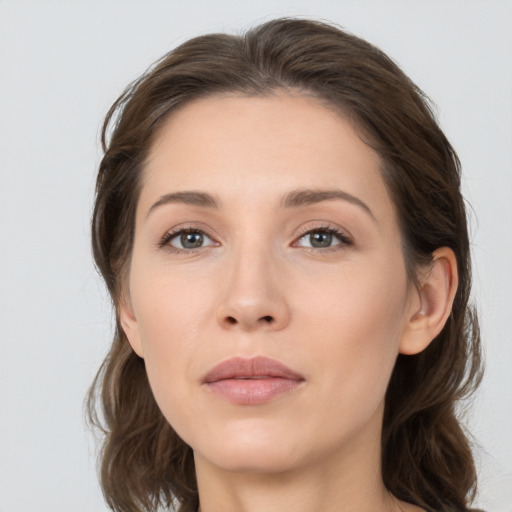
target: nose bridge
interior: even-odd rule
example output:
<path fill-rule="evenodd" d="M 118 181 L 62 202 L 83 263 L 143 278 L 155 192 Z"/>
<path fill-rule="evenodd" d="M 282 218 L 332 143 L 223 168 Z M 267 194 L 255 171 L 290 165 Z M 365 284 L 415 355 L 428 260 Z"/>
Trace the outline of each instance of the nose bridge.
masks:
<path fill-rule="evenodd" d="M 232 251 L 225 283 L 225 292 L 219 308 L 219 320 L 224 327 L 252 330 L 260 328 L 265 329 L 281 329 L 289 322 L 289 310 L 282 284 L 283 275 L 279 269 L 279 262 L 268 243 L 256 243 L 252 240 L 243 242 L 234 247 Z"/>
<path fill-rule="evenodd" d="M 268 248 L 256 247 L 252 244 L 240 245 L 234 252 L 233 259 L 232 273 L 230 277 L 230 285 L 231 293 L 235 299 L 244 299 L 249 302 L 259 301 L 265 296 L 271 295 L 272 284 L 272 259 Z"/>

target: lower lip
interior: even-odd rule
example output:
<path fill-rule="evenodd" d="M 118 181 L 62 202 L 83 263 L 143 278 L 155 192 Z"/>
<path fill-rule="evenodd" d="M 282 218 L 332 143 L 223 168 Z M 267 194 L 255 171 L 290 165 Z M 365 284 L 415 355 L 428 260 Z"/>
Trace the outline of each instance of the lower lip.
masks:
<path fill-rule="evenodd" d="M 242 405 L 259 405 L 270 401 L 278 396 L 291 392 L 298 388 L 303 381 L 276 377 L 268 378 L 254 379 L 228 379 L 207 383 L 207 387 L 215 394 L 235 404 Z"/>

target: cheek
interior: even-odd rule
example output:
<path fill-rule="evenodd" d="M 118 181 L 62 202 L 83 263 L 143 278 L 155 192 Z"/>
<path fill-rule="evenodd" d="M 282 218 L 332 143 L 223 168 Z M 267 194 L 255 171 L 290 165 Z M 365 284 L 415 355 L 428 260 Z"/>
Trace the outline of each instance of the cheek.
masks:
<path fill-rule="evenodd" d="M 179 431 L 181 425 L 194 420 L 189 405 L 193 399 L 193 388 L 190 384 L 196 382 L 200 374 L 198 367 L 199 356 L 205 351 L 204 343 L 209 341 L 207 333 L 212 332 L 212 322 L 215 318 L 214 309 L 215 296 L 219 288 L 212 280 L 192 279 L 162 269 L 134 267 L 130 283 L 133 308 L 136 315 L 148 378 L 157 403 L 168 421 Z"/>
<path fill-rule="evenodd" d="M 152 268 L 146 272 L 142 271 L 134 275 L 131 281 L 131 291 L 134 310 L 136 314 L 143 345 L 145 357 L 155 352 L 186 350 L 193 345 L 204 326 L 204 317 L 210 313 L 212 306 L 212 294 L 208 291 L 211 286 L 206 287 L 207 281 L 197 278 L 189 280 L 169 271 Z"/>
<path fill-rule="evenodd" d="M 312 375 L 321 375 L 322 396 L 328 397 L 338 406 L 333 409 L 340 411 L 367 409 L 369 414 L 383 398 L 398 352 L 399 344 L 404 332 L 407 295 L 407 282 L 402 273 L 358 272 L 354 269 L 351 273 L 330 281 L 326 285 L 321 303 L 307 299 L 308 305 L 304 309 L 303 324 L 299 331 L 310 332 L 314 343 L 308 353 L 313 366 Z"/>

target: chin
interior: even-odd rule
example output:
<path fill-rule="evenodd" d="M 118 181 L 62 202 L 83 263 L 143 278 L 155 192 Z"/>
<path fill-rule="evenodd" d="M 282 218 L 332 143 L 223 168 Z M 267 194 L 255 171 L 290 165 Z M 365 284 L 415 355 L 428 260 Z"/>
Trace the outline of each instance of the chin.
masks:
<path fill-rule="evenodd" d="M 270 473 L 285 472 L 297 467 L 300 463 L 301 446 L 305 443 L 300 443 L 287 435 L 281 435 L 275 431 L 247 429 L 243 431 L 231 432 L 227 429 L 222 435 L 210 437 L 211 442 L 204 442 L 208 439 L 204 436 L 201 442 L 197 443 L 196 447 L 192 446 L 195 454 L 207 460 L 212 464 L 226 471 L 241 473 Z"/>
<path fill-rule="evenodd" d="M 225 471 L 242 474 L 253 473 L 251 474 L 258 474 L 284 473 L 297 468 L 299 464 L 298 456 L 285 453 L 276 452 L 274 447 L 264 451 L 260 449 L 237 449 L 222 451 L 217 450 L 208 457 L 202 456 L 208 458 L 210 463 Z"/>

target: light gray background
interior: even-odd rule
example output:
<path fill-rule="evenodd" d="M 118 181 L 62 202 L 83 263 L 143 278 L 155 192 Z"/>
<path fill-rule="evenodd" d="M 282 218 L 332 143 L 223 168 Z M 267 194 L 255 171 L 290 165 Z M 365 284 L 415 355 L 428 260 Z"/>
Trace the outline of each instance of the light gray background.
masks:
<path fill-rule="evenodd" d="M 480 505 L 493 512 L 512 512 L 512 339 L 510 325 L 512 314 L 512 2 L 503 0 L 299 1 L 114 1 L 56 1 L 0 0 L 0 501 L 0 512 L 73 512 L 105 510 L 95 474 L 94 440 L 83 425 L 82 398 L 110 342 L 111 314 L 108 299 L 92 265 L 88 236 L 95 172 L 100 156 L 98 133 L 102 118 L 123 87 L 165 52 L 190 36 L 213 31 L 235 31 L 279 15 L 308 15 L 333 21 L 383 48 L 432 97 L 439 107 L 441 124 L 460 155 L 465 173 L 464 190 L 475 212 L 472 223 L 476 299 L 481 310 L 487 365 L 487 375 L 468 420 L 476 439 L 480 476 Z"/>

